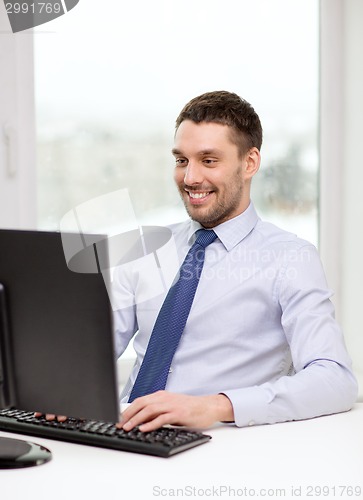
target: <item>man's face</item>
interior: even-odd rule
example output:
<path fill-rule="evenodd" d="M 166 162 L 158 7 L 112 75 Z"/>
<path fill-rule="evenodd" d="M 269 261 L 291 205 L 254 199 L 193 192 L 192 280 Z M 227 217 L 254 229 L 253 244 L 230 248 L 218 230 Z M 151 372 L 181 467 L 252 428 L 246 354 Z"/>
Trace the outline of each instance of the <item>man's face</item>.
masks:
<path fill-rule="evenodd" d="M 204 122 L 197 124 L 189 120 L 185 120 L 180 125 L 175 136 L 175 145 L 172 151 L 176 161 L 174 178 L 187 211 L 191 218 L 201 223 L 204 227 L 211 228 L 242 213 L 248 207 L 250 192 L 250 182 L 245 183 L 252 177 L 246 171 L 246 156 L 241 157 L 237 147 L 230 139 L 231 130 L 229 126 L 216 123 Z"/>

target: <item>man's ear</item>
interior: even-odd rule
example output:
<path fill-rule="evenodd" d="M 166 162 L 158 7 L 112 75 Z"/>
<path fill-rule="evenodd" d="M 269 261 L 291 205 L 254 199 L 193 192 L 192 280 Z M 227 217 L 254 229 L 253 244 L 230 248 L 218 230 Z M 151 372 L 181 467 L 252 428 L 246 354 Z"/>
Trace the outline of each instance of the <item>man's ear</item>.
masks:
<path fill-rule="evenodd" d="M 244 158 L 244 167 L 245 179 L 247 180 L 252 179 L 252 177 L 256 174 L 259 169 L 261 160 L 260 152 L 256 147 L 252 147 L 246 154 Z"/>

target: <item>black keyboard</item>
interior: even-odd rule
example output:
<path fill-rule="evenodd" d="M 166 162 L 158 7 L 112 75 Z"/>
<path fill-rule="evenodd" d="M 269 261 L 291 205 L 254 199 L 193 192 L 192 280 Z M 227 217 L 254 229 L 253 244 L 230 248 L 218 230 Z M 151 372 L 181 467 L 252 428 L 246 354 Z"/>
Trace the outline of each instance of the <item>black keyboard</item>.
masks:
<path fill-rule="evenodd" d="M 27 412 L 15 409 L 0 410 L 0 430 L 18 433 L 81 444 L 151 455 L 163 457 L 168 457 L 209 441 L 211 436 L 195 431 L 166 426 L 150 432 L 142 432 L 136 428 L 129 431 L 118 429 L 115 424 L 97 421 L 69 418 L 64 422 L 48 421 L 43 417 L 35 417 L 33 412 Z"/>

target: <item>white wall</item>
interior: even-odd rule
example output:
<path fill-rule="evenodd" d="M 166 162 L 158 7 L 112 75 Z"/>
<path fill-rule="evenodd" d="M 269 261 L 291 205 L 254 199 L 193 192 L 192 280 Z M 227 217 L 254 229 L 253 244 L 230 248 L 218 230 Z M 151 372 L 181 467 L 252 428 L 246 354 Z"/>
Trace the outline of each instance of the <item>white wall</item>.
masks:
<path fill-rule="evenodd" d="M 343 82 L 344 110 L 343 122 L 344 126 L 342 137 L 344 142 L 344 151 L 342 165 L 342 197 L 344 201 L 343 208 L 342 241 L 342 295 L 341 300 L 342 320 L 346 335 L 348 345 L 353 356 L 356 368 L 363 376 L 363 146 L 363 57 L 362 53 L 363 41 L 363 0 L 347 0 L 345 4 L 344 27 L 344 65 L 343 70 L 344 78 Z M 361 388 L 363 393 L 363 377 Z"/>
<path fill-rule="evenodd" d="M 36 227 L 36 206 L 35 133 L 34 95 L 33 74 L 33 36 L 28 32 L 13 34 L 5 11 L 4 3 L 0 1 L 0 146 L 0 227 Z"/>
<path fill-rule="evenodd" d="M 343 328 L 348 349 L 353 359 L 354 368 L 360 383 L 360 399 L 363 399 L 363 293 L 362 289 L 363 273 L 363 153 L 362 149 L 363 129 L 363 59 L 362 55 L 363 39 L 363 0 L 321 0 L 322 19 L 321 30 L 321 138 L 320 241 L 320 250 L 330 286 L 336 291 L 335 300 L 337 317 Z"/>

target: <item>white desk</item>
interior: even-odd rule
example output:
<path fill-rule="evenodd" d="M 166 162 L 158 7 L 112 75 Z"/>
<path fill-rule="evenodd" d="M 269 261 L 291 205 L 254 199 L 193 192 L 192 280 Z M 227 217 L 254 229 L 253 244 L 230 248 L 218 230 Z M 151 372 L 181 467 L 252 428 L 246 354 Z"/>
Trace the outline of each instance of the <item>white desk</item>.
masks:
<path fill-rule="evenodd" d="M 54 459 L 47 464 L 27 469 L 0 471 L 0 497 L 4 500 L 56 500 L 113 499 L 122 500 L 168 498 L 248 498 L 261 497 L 293 500 L 297 498 L 308 499 L 363 499 L 363 403 L 358 403 L 350 412 L 303 421 L 238 429 L 231 426 L 218 426 L 206 432 L 212 435 L 212 441 L 168 459 L 102 449 L 37 438 L 29 439 L 52 449 Z M 341 488 L 361 486 L 361 495 L 356 495 L 354 491 Z M 326 495 L 310 487 L 330 487 Z M 19 435 L 1 432 L 2 436 L 14 437 Z"/>

